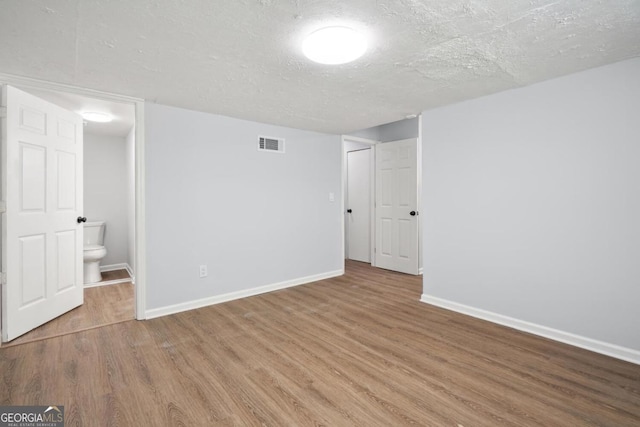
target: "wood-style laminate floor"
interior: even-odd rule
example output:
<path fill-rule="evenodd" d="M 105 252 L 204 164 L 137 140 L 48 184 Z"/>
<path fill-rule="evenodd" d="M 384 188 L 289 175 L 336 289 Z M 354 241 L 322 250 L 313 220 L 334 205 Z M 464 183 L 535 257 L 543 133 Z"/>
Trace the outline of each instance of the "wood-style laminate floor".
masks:
<path fill-rule="evenodd" d="M 121 269 L 117 270 L 105 271 L 101 273 L 102 278 L 101 282 L 108 282 L 118 280 L 129 280 L 130 276 L 126 269 Z"/>
<path fill-rule="evenodd" d="M 603 356 L 420 303 L 421 279 L 349 262 L 345 276 L 147 321 L 131 321 L 41 341 L 0 349 L 0 405 L 64 404 L 67 426 L 251 426 L 255 425 L 288 426 L 403 426 L 640 426 L 640 366 Z"/>
<path fill-rule="evenodd" d="M 131 282 L 125 282 L 111 285 L 90 287 L 84 289 L 84 304 L 17 338 L 8 343 L 2 344 L 1 348 L 60 336 L 130 320 L 135 319 L 134 302 L 134 289 Z M 122 272 L 113 272 L 103 273 L 103 281 L 122 279 Z"/>

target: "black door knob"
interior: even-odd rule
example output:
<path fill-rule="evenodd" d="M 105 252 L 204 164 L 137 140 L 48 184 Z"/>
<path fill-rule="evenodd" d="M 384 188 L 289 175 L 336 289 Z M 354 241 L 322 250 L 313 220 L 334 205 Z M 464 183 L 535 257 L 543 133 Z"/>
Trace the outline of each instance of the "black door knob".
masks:
<path fill-rule="evenodd" d="M 411 211 L 410 214 L 412 216 L 416 216 L 417 214 L 417 212 L 415 211 Z"/>
<path fill-rule="evenodd" d="M 352 209 L 347 209 L 347 213 L 352 213 Z"/>
<path fill-rule="evenodd" d="M 80 217 L 80 215 L 77 219 L 77 223 L 83 223 L 87 221 L 87 218 L 85 217 Z"/>

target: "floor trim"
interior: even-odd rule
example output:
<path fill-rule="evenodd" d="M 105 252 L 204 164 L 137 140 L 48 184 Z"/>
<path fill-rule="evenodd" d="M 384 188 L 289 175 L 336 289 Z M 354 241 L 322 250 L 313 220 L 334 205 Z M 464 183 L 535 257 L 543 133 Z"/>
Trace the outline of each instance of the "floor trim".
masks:
<path fill-rule="evenodd" d="M 305 277 L 249 289 L 205 298 L 201 299 L 153 309 L 146 310 L 146 319 L 150 319 L 208 306 L 261 294 L 283 289 L 300 285 L 343 275 L 344 269 L 334 271 Z"/>
<path fill-rule="evenodd" d="M 84 283 L 84 288 L 96 287 L 101 286 L 111 285 L 130 282 L 135 284 L 133 275 L 132 274 L 131 267 L 126 263 L 118 263 L 120 264 L 115 264 L 100 266 L 100 272 L 106 272 L 118 270 L 127 270 L 130 277 L 128 278 L 116 279 L 108 281 L 104 281 L 89 283 Z"/>
<path fill-rule="evenodd" d="M 640 365 L 640 351 L 616 345 L 559 330 L 488 311 L 432 296 L 423 293 L 419 301 L 432 305 L 474 317 L 554 340 L 636 364 Z"/>
<path fill-rule="evenodd" d="M 103 272 L 118 270 L 127 270 L 130 275 L 131 271 L 131 267 L 126 263 L 118 263 L 116 264 L 104 265 L 100 266 L 100 271 Z"/>
<path fill-rule="evenodd" d="M 130 278 L 125 278 L 121 279 L 116 279 L 108 281 L 103 281 L 91 283 L 84 284 L 84 288 L 98 287 L 103 286 L 119 284 L 124 283 L 132 283 L 132 279 Z"/>

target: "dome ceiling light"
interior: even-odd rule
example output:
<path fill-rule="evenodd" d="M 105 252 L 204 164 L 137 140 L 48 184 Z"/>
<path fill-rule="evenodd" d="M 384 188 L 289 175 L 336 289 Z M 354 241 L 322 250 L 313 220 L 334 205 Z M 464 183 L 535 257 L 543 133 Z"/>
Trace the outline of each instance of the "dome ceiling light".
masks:
<path fill-rule="evenodd" d="M 312 33 L 304 40 L 302 48 L 306 57 L 315 62 L 323 64 L 334 65 L 343 64 L 353 61 L 363 55 L 367 48 L 367 43 L 364 36 L 351 28 L 338 26 L 333 26 L 320 29 Z"/>

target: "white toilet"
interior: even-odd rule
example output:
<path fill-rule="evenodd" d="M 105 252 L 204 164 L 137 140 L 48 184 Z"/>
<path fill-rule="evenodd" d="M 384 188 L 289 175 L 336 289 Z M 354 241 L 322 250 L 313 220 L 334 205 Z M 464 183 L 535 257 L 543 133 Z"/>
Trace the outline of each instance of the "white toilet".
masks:
<path fill-rule="evenodd" d="M 88 222 L 84 224 L 84 284 L 100 282 L 102 278 L 100 271 L 100 261 L 107 255 L 107 251 L 104 245 L 105 221 L 97 221 L 93 222 Z"/>

